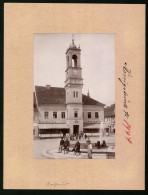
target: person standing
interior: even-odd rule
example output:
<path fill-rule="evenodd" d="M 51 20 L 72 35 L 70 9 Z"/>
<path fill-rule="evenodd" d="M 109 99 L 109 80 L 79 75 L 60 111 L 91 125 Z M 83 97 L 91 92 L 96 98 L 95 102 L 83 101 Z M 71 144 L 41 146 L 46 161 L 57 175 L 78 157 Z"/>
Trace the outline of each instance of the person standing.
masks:
<path fill-rule="evenodd" d="M 66 138 L 64 142 L 64 154 L 67 153 L 68 153 L 70 145 L 70 142 L 66 136 Z"/>
<path fill-rule="evenodd" d="M 90 140 L 88 136 L 86 141 L 89 145 Z"/>
<path fill-rule="evenodd" d="M 78 139 L 72 151 L 74 151 L 74 152 L 77 156 L 79 154 L 80 156 L 80 143 Z"/>
<path fill-rule="evenodd" d="M 88 158 L 91 159 L 92 159 L 92 145 L 90 140 L 88 143 Z"/>
<path fill-rule="evenodd" d="M 59 152 L 62 152 L 62 148 L 64 147 L 64 141 L 62 137 L 60 141 Z"/>

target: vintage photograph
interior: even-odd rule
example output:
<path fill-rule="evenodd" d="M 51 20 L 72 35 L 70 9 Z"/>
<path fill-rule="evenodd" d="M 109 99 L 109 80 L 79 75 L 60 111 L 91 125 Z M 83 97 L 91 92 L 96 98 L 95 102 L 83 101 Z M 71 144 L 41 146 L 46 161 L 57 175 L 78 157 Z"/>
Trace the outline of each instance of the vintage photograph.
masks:
<path fill-rule="evenodd" d="M 34 116 L 33 121 L 34 157 L 36 159 L 115 159 L 115 134 L 116 130 L 115 125 L 115 34 L 49 34 L 51 33 L 40 34 L 36 33 L 34 36 L 34 76 L 33 99 L 34 100 L 33 109 Z"/>

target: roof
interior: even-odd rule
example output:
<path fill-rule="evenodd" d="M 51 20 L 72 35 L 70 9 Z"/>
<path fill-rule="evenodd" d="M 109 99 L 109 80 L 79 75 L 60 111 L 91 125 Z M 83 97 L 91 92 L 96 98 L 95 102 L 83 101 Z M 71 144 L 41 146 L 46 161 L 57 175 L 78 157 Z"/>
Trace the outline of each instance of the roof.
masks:
<path fill-rule="evenodd" d="M 115 116 L 115 104 L 112 104 L 110 107 L 104 108 L 104 116 L 107 117 Z"/>
<path fill-rule="evenodd" d="M 106 105 L 94 99 L 89 97 L 89 96 L 82 94 L 82 101 L 84 105 L 93 105 L 104 106 Z"/>
<path fill-rule="evenodd" d="M 35 85 L 35 89 L 38 105 L 49 104 L 65 104 L 66 102 L 66 97 L 65 88 L 52 87 L 36 86 Z M 84 105 L 93 105 L 104 106 L 106 105 L 89 97 L 83 94 L 82 97 L 82 101 Z"/>
<path fill-rule="evenodd" d="M 72 39 L 72 43 L 70 44 L 69 48 L 76 49 L 77 49 L 77 48 L 74 42 L 74 39 Z"/>

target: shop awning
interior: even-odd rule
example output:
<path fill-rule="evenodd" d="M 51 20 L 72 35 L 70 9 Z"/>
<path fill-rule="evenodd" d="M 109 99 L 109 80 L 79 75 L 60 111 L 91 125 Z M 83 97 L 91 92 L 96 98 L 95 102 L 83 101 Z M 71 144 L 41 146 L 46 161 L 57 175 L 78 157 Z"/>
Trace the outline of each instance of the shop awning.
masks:
<path fill-rule="evenodd" d="M 87 129 L 98 129 L 102 128 L 102 124 L 84 124 L 84 127 L 82 128 Z M 107 128 L 107 125 L 104 124 L 104 128 Z"/>
<path fill-rule="evenodd" d="M 38 124 L 39 129 L 69 129 L 69 126 L 66 124 Z"/>

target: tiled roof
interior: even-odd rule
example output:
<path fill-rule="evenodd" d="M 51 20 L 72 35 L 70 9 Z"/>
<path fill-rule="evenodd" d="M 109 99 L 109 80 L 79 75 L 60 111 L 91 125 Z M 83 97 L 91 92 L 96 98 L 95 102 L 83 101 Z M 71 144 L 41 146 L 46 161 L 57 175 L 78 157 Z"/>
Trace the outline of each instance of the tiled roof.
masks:
<path fill-rule="evenodd" d="M 36 95 L 37 99 L 38 105 L 49 104 L 65 104 L 66 100 L 65 88 L 49 87 L 39 86 L 35 86 Z M 84 105 L 94 105 L 105 106 L 105 105 L 85 95 L 82 95 L 82 101 Z"/>
<path fill-rule="evenodd" d="M 110 107 L 104 108 L 104 116 L 106 117 L 115 116 L 115 104 L 111 105 Z"/>
<path fill-rule="evenodd" d="M 98 100 L 95 100 L 86 95 L 82 94 L 82 101 L 84 105 L 93 105 L 104 106 L 106 105 L 102 103 L 97 101 Z"/>

